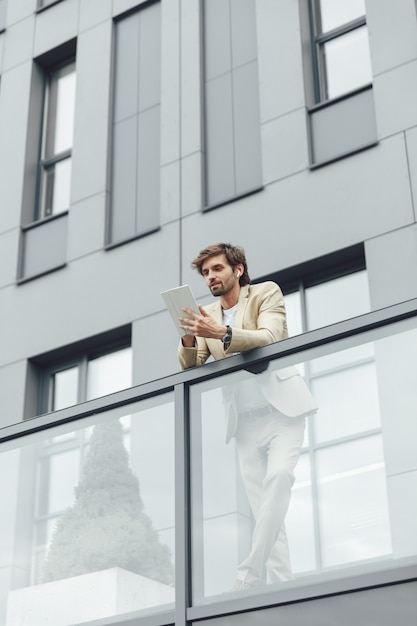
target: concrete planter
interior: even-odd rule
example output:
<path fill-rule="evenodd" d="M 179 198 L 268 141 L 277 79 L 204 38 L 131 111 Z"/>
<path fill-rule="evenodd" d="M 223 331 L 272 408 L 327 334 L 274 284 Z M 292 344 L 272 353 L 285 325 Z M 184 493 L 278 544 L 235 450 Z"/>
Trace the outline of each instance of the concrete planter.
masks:
<path fill-rule="evenodd" d="M 109 569 L 11 591 L 8 596 L 7 617 L 6 626 L 68 626 L 129 612 L 173 603 L 175 592 L 174 588 L 123 569 L 116 567 Z"/>

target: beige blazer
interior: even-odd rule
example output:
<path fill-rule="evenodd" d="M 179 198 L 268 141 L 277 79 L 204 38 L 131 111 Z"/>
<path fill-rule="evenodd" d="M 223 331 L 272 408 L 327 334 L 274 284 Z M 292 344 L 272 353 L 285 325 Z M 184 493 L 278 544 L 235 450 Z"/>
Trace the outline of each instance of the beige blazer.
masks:
<path fill-rule="evenodd" d="M 197 347 L 185 348 L 180 341 L 178 355 L 181 368 L 185 369 L 204 364 L 211 354 L 215 360 L 230 356 L 235 353 L 266 345 L 288 337 L 285 307 L 283 295 L 277 284 L 271 281 L 258 284 L 243 286 L 240 291 L 236 318 L 229 347 L 225 350 L 222 342 L 217 339 L 197 338 Z M 261 390 L 267 401 L 285 415 L 292 417 L 307 415 L 315 412 L 317 407 L 311 394 L 304 381 L 295 367 L 290 367 L 256 375 Z M 226 416 L 226 439 L 227 443 L 235 435 L 238 421 L 238 414 L 232 386 L 224 389 L 224 396 Z M 222 324 L 222 312 L 220 301 L 212 303 L 204 308 L 218 323 Z"/>

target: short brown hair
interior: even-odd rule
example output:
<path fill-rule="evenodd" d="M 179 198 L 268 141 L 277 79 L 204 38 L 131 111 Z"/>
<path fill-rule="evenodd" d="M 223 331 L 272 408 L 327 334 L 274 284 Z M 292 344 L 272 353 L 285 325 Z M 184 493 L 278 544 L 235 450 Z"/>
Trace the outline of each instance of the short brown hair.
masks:
<path fill-rule="evenodd" d="M 239 280 L 239 284 L 242 286 L 250 283 L 250 276 L 249 278 L 247 263 L 244 249 L 241 247 L 226 243 L 217 243 L 219 244 L 214 244 L 200 251 L 199 255 L 192 261 L 191 266 L 195 269 L 202 275 L 202 264 L 209 258 L 220 254 L 224 254 L 230 266 L 234 269 L 238 264 L 242 264 L 244 268 L 243 273 Z"/>

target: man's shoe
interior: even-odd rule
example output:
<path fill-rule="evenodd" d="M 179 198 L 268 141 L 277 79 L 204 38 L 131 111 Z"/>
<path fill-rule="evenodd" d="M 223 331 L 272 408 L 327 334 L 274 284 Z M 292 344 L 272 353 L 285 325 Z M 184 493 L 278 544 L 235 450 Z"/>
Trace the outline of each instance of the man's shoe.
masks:
<path fill-rule="evenodd" d="M 229 592 L 233 592 L 242 591 L 255 588 L 257 586 L 257 582 L 255 582 L 251 583 L 240 579 L 236 579 L 234 584 L 229 590 Z"/>

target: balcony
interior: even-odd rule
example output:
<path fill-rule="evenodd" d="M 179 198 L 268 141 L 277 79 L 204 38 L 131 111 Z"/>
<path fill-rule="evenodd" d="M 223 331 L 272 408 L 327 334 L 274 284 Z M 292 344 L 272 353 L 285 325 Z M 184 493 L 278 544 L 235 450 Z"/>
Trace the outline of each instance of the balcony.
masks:
<path fill-rule="evenodd" d="M 339 624 L 350 623 L 371 609 L 373 622 L 385 626 L 396 620 L 409 624 L 416 612 L 417 544 L 417 299 L 301 335 L 271 345 L 5 428 L 0 431 L 0 491 L 3 505 L 0 526 L 0 622 L 9 626 L 112 625 L 116 624 L 154 626 L 196 624 L 203 620 L 211 625 L 269 624 L 278 618 L 316 624 L 323 612 Z M 319 410 L 308 418 L 285 523 L 291 561 L 291 575 L 272 582 L 265 576 L 257 587 L 243 592 L 231 592 L 237 566 L 248 555 L 254 523 L 239 468 L 235 438 L 225 443 L 225 399 L 232 388 L 247 396 L 258 381 L 295 365 L 311 392 Z"/>

